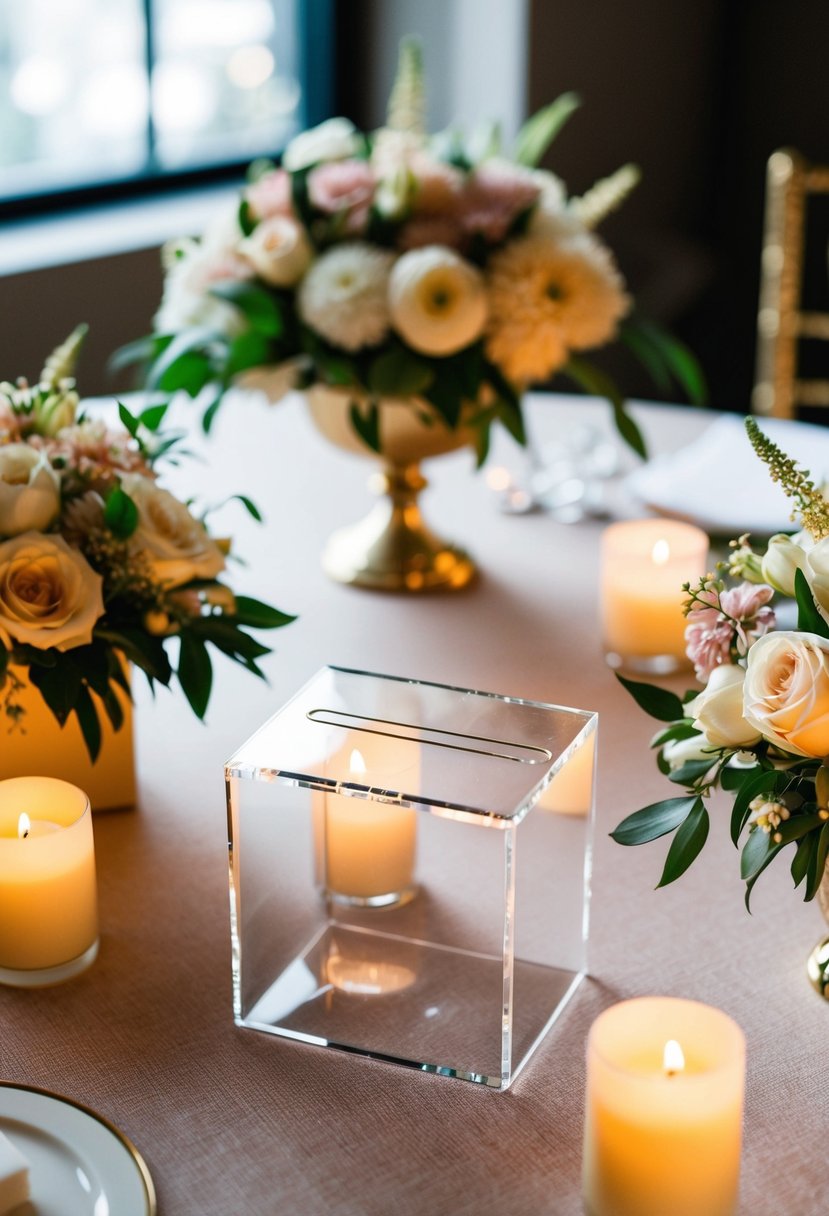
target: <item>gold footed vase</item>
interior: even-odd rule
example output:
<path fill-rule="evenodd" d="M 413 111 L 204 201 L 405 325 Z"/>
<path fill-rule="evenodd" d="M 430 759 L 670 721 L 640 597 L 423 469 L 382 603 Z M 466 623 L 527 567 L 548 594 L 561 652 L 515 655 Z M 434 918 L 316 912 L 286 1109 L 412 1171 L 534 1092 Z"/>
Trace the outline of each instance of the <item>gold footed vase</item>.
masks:
<path fill-rule="evenodd" d="M 312 421 L 323 436 L 345 451 L 382 461 L 382 470 L 372 476 L 368 484 L 380 497 L 365 519 L 334 532 L 322 555 L 323 569 L 335 581 L 375 590 L 415 593 L 458 590 L 468 585 L 477 572 L 474 562 L 464 550 L 444 540 L 425 524 L 419 506 L 419 494 L 428 484 L 419 467 L 421 460 L 466 447 L 471 437 L 465 428 L 449 429 L 429 404 L 421 399 L 384 399 L 379 402 L 381 454 L 374 453 L 355 432 L 350 419 L 352 403 L 364 410 L 366 401 L 353 391 L 317 385 L 306 391 Z"/>

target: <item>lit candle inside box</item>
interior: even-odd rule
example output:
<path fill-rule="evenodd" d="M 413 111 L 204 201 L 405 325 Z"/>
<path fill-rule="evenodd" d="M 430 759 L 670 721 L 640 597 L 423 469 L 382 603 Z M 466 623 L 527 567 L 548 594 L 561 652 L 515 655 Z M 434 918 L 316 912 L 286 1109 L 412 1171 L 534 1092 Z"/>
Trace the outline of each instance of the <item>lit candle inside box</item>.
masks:
<path fill-rule="evenodd" d="M 98 938 L 96 884 L 91 813 L 87 796 L 78 788 L 53 778 L 22 777 L 0 782 L 0 981 L 25 986 L 60 981 L 85 968 L 95 957 Z"/>
<path fill-rule="evenodd" d="M 610 664 L 643 671 L 668 671 L 686 663 L 682 584 L 696 582 L 706 571 L 708 556 L 708 536 L 700 529 L 676 520 L 647 519 L 614 523 L 605 530 L 602 542 L 601 577 L 601 613 L 604 644 Z"/>
<path fill-rule="evenodd" d="M 650 997 L 623 1002 L 603 1012 L 590 1030 L 587 1052 L 587 1096 L 584 1148 L 584 1199 L 587 1216 L 731 1216 L 737 1211 L 744 1083 L 744 1037 L 738 1025 L 720 1011 L 693 1001 Z"/>
<path fill-rule="evenodd" d="M 325 862 L 326 884 L 329 893 L 348 902 L 372 904 L 390 904 L 411 896 L 416 844 L 416 811 L 411 808 L 350 795 L 326 794 L 325 833 Z M 335 759 L 333 767 L 347 754 L 347 769 L 339 780 L 373 788 L 415 794 L 419 783 L 419 747 L 411 740 L 365 733 L 351 738 Z"/>

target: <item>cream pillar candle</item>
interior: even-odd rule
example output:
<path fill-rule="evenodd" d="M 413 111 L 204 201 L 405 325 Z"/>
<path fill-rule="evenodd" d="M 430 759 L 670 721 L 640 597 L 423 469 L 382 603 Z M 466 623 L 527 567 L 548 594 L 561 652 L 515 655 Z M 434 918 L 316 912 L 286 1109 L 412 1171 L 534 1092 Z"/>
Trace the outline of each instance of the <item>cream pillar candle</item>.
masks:
<path fill-rule="evenodd" d="M 587 1092 L 583 1175 L 585 1210 L 589 1216 L 731 1216 L 737 1211 L 744 1083 L 744 1038 L 741 1030 L 725 1013 L 693 1001 L 650 997 L 626 1001 L 605 1011 L 591 1027 L 587 1050 Z"/>
<path fill-rule="evenodd" d="M 91 813 L 87 797 L 79 788 L 49 777 L 21 777 L 0 782 L 0 982 L 22 986 L 32 986 L 65 980 L 91 964 L 97 952 L 98 940 L 96 884 Z"/>
<path fill-rule="evenodd" d="M 411 897 L 416 843 L 416 812 L 411 808 L 353 796 L 334 793 L 326 795 L 325 834 L 325 860 L 326 886 L 330 894 L 350 902 L 380 906 Z M 333 764 L 340 781 L 406 793 L 416 793 L 419 782 L 419 748 L 415 741 L 354 731 Z M 348 757 L 345 771 L 340 771 L 344 755 Z"/>
<path fill-rule="evenodd" d="M 708 556 L 708 536 L 699 528 L 674 520 L 646 519 L 614 523 L 605 530 L 602 541 L 600 602 L 604 644 L 610 664 L 641 671 L 666 672 L 686 664 L 682 584 L 693 583 L 705 573 Z"/>

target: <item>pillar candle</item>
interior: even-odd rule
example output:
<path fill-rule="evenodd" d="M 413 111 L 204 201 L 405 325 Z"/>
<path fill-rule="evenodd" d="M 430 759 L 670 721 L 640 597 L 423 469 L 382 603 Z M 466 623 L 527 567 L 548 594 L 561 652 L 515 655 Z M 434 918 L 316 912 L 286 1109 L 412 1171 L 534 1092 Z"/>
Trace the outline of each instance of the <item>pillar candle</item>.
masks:
<path fill-rule="evenodd" d="M 326 794 L 325 832 L 326 886 L 331 893 L 359 901 L 373 901 L 409 890 L 412 884 L 416 841 L 416 811 L 411 808 L 346 794 Z M 341 781 L 402 793 L 417 794 L 419 784 L 419 746 L 415 741 L 365 732 L 350 732 L 348 739 L 329 766 L 329 772 Z"/>
<path fill-rule="evenodd" d="M 737 1211 L 744 1081 L 744 1038 L 740 1029 L 726 1014 L 697 1002 L 668 998 L 647 997 L 624 1002 L 603 1012 L 590 1030 L 587 1052 L 587 1094 L 583 1172 L 585 1211 L 591 1216 L 731 1216 Z"/>
<path fill-rule="evenodd" d="M 687 582 L 693 583 L 705 573 L 708 556 L 708 536 L 698 528 L 675 520 L 645 519 L 617 523 L 609 526 L 603 534 L 601 566 L 601 610 L 604 644 L 609 656 L 615 656 L 622 666 L 625 659 L 653 659 L 659 657 L 685 662 L 685 620 L 682 609 L 684 597 L 682 585 Z"/>
<path fill-rule="evenodd" d="M 90 806 L 86 795 L 74 786 L 50 777 L 21 777 L 0 782 L 0 978 L 11 983 L 36 983 L 65 978 L 74 971 L 71 965 L 85 956 L 98 944 L 97 905 L 93 838 Z M 67 968 L 66 974 L 48 975 L 49 970 Z M 94 953 L 82 963 L 91 963 Z"/>

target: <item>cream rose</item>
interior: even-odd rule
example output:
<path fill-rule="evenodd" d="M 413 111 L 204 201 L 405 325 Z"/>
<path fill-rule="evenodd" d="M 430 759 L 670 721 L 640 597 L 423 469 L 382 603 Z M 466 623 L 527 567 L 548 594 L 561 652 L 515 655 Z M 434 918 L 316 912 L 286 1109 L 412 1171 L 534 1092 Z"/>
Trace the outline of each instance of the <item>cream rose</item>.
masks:
<path fill-rule="evenodd" d="M 54 647 L 62 651 L 91 643 L 93 626 L 103 614 L 102 580 L 79 551 L 71 548 L 61 536 L 29 532 L 0 544 L 0 637 L 7 646 L 10 641 L 44 650 Z"/>
<path fill-rule="evenodd" d="M 776 631 L 760 637 L 749 650 L 743 697 L 745 719 L 758 730 L 765 739 L 787 752 L 800 756 L 821 758 L 829 755 L 829 640 L 810 633 Z"/>
<path fill-rule="evenodd" d="M 239 251 L 263 280 L 276 287 L 290 287 L 296 284 L 307 268 L 313 256 L 313 251 L 302 227 L 289 217 L 275 215 L 259 223 L 250 236 L 240 243 Z"/>
<path fill-rule="evenodd" d="M 60 508 L 60 480 L 43 453 L 24 443 L 12 443 L 0 447 L 0 536 L 14 536 L 30 531 L 46 531 L 56 519 Z"/>
<path fill-rule="evenodd" d="M 819 612 L 824 619 L 829 621 L 829 536 L 813 545 L 805 554 L 804 572 L 813 593 Z"/>
<path fill-rule="evenodd" d="M 688 762 L 709 758 L 712 764 L 716 758 L 711 751 L 711 746 L 703 735 L 694 735 L 688 738 L 680 740 L 672 740 L 664 745 L 662 753 L 671 771 L 675 771 Z"/>
<path fill-rule="evenodd" d="M 338 117 L 327 120 L 313 128 L 302 132 L 293 138 L 285 148 L 282 159 L 282 166 L 291 172 L 307 168 L 319 162 L 344 159 L 352 156 L 360 150 L 362 140 L 355 126 L 347 118 Z"/>
<path fill-rule="evenodd" d="M 209 536 L 202 524 L 193 517 L 187 507 L 167 491 L 158 487 L 151 479 L 139 474 L 130 474 L 121 479 L 121 486 L 138 508 L 139 522 L 129 542 L 148 561 L 154 576 L 160 584 L 171 588 L 180 586 L 194 579 L 212 579 L 224 568 L 225 560 L 219 548 Z"/>
<path fill-rule="evenodd" d="M 56 436 L 62 429 L 72 426 L 75 422 L 79 400 L 78 393 L 70 388 L 58 388 L 36 402 L 34 410 L 34 420 L 37 433 L 50 437 Z"/>
<path fill-rule="evenodd" d="M 745 671 L 740 665 L 723 664 L 713 669 L 706 688 L 685 709 L 695 717 L 694 726 L 703 733 L 709 748 L 743 748 L 759 742 L 761 736 L 758 728 L 746 721 L 743 711 L 743 694 Z"/>
<path fill-rule="evenodd" d="M 469 345 L 481 335 L 487 319 L 487 300 L 483 277 L 477 269 L 447 247 L 434 245 L 412 250 L 399 258 L 392 269 L 389 284 L 389 303 L 392 325 L 409 345 L 422 353 L 440 356 L 452 354 Z"/>
<path fill-rule="evenodd" d="M 762 558 L 761 567 L 763 580 L 776 590 L 790 597 L 794 596 L 795 573 L 797 569 L 805 570 L 807 558 L 806 550 L 786 534 L 774 534 L 769 540 L 766 552 Z"/>

